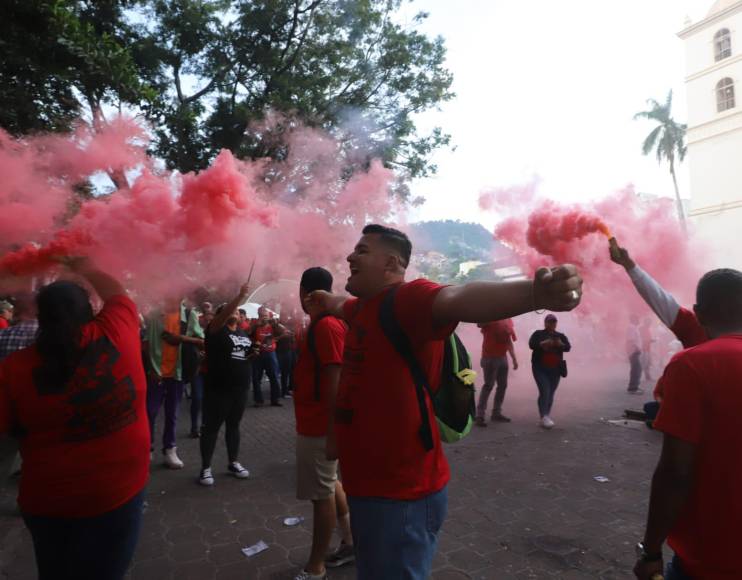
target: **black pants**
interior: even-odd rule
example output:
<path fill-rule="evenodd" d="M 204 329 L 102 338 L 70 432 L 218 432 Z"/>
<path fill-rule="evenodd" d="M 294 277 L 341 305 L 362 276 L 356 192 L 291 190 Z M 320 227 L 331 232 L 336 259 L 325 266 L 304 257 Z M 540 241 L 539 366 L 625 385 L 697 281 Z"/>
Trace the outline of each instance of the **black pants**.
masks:
<path fill-rule="evenodd" d="M 638 390 L 642 375 L 641 354 L 639 350 L 629 356 L 630 366 L 630 374 L 628 391 L 632 392 Z"/>
<path fill-rule="evenodd" d="M 294 390 L 293 381 L 293 373 L 296 362 L 296 353 L 292 350 L 277 351 L 280 370 L 281 393 L 284 397 Z"/>
<path fill-rule="evenodd" d="M 225 424 L 225 439 L 229 463 L 237 461 L 240 447 L 240 424 L 245 408 L 247 396 L 247 387 L 235 388 L 224 387 L 216 388 L 207 386 L 204 390 L 203 407 L 203 423 L 201 431 L 200 446 L 203 468 L 210 467 L 219 431 L 222 425 Z"/>
<path fill-rule="evenodd" d="M 39 516 L 24 514 L 23 519 L 32 536 L 38 571 L 40 580 L 121 580 L 125 575 L 135 551 L 141 526 L 144 492 L 142 491 L 122 506 L 99 516 L 83 518 L 64 518 Z"/>

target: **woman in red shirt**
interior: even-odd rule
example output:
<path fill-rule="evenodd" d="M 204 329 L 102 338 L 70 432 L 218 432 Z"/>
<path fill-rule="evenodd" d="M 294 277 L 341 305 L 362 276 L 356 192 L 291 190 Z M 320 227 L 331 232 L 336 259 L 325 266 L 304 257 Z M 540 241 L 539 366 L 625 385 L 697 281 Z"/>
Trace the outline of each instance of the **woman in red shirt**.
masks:
<path fill-rule="evenodd" d="M 39 332 L 36 344 L 12 354 L 0 364 L 0 432 L 10 432 L 18 436 L 23 464 L 18 501 L 25 522 L 32 536 L 40 580 L 76 578 L 83 580 L 119 580 L 124 577 L 135 550 L 141 522 L 144 489 L 149 471 L 149 430 L 145 405 L 145 376 L 141 358 L 137 309 L 118 282 L 83 259 L 68 260 L 69 269 L 86 279 L 105 304 L 95 317 L 85 288 L 70 281 L 57 281 L 41 289 L 37 297 Z"/>

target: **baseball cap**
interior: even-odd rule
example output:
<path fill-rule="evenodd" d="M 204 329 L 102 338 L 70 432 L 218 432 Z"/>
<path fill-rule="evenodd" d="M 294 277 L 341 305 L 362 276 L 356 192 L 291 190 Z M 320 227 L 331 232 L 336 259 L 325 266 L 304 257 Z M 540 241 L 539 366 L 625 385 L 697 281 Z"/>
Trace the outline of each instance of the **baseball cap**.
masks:
<path fill-rule="evenodd" d="M 323 290 L 328 292 L 332 292 L 333 279 L 332 274 L 327 270 L 321 267 L 313 267 L 306 270 L 302 275 L 300 283 L 300 287 L 307 292 L 311 292 L 319 290 Z"/>

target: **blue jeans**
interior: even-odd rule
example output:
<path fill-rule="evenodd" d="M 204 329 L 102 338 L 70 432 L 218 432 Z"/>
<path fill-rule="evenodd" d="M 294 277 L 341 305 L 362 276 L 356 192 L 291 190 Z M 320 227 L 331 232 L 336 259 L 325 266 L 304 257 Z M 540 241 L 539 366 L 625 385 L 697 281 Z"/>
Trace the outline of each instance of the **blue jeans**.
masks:
<path fill-rule="evenodd" d="M 668 563 L 665 574 L 665 580 L 693 580 L 690 576 L 686 574 L 682 567 L 681 561 L 676 554 L 670 563 Z"/>
<path fill-rule="evenodd" d="M 296 362 L 296 353 L 292 350 L 278 351 L 277 353 L 280 369 L 281 394 L 284 396 L 288 395 L 293 389 L 293 372 Z"/>
<path fill-rule="evenodd" d="M 264 371 L 267 375 L 270 383 L 271 398 L 271 402 L 274 403 L 278 401 L 281 395 L 278 376 L 279 374 L 279 366 L 276 352 L 262 352 L 253 362 L 253 391 L 255 403 L 263 403 L 262 385 L 261 385 Z"/>
<path fill-rule="evenodd" d="M 554 368 L 544 367 L 536 363 L 532 364 L 533 375 L 539 391 L 538 404 L 539 413 L 541 417 L 550 415 L 554 400 L 555 393 L 558 387 L 561 377 L 559 373 L 559 368 Z"/>
<path fill-rule="evenodd" d="M 134 554 L 141 526 L 144 490 L 120 507 L 98 516 L 83 518 L 63 518 L 23 515 L 24 521 L 32 536 L 38 571 L 40 580 L 121 580 L 125 575 Z"/>
<path fill-rule="evenodd" d="M 429 577 L 437 545 L 438 535 L 446 516 L 448 503 L 447 488 L 418 500 L 408 501 L 381 498 L 348 496 L 352 531 L 356 555 L 357 580 L 424 580 Z"/>
<path fill-rule="evenodd" d="M 184 388 L 183 382 L 172 378 L 163 378 L 159 381 L 149 379 L 147 389 L 147 409 L 150 427 L 151 443 L 154 448 L 155 424 L 160 410 L 164 402 L 165 412 L 165 422 L 163 430 L 163 450 L 169 449 L 176 446 L 176 428 L 179 406 L 183 396 Z"/>

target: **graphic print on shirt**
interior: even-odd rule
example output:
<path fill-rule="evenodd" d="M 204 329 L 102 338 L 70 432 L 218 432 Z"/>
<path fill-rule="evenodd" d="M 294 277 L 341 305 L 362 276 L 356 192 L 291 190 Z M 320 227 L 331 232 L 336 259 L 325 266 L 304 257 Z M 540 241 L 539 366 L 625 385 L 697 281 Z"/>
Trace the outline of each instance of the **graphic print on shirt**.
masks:
<path fill-rule="evenodd" d="M 88 345 L 82 358 L 65 391 L 70 409 L 70 415 L 66 422 L 66 430 L 62 437 L 66 441 L 85 441 L 105 436 L 118 431 L 137 421 L 137 414 L 134 403 L 136 398 L 135 386 L 131 376 L 114 377 L 113 368 L 121 356 L 119 352 L 107 337 L 103 336 Z M 39 390 L 40 395 L 51 394 Z"/>
<path fill-rule="evenodd" d="M 233 347 L 230 355 L 233 360 L 243 361 L 247 361 L 247 353 L 253 342 L 246 336 L 242 336 L 230 333 L 228 337 L 232 340 Z"/>

